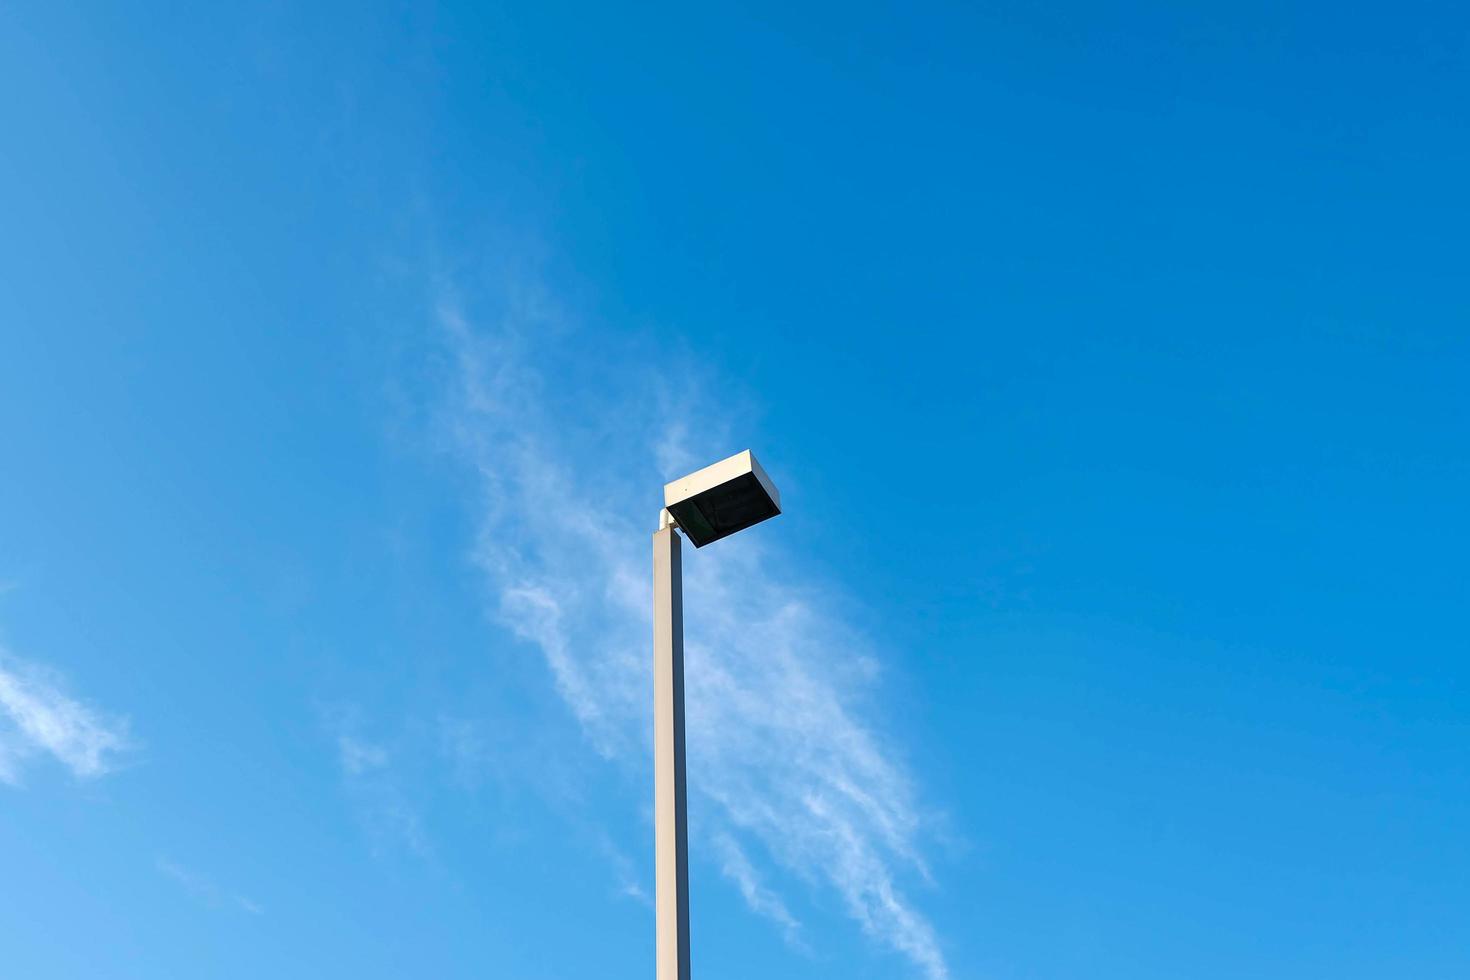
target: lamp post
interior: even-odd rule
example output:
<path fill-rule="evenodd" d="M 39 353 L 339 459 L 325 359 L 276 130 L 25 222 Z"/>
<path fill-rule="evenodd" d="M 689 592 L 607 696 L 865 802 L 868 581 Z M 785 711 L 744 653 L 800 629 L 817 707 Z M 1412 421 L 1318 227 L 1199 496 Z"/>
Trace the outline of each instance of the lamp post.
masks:
<path fill-rule="evenodd" d="M 654 719 L 656 947 L 656 980 L 690 980 L 684 693 L 683 618 L 681 544 L 675 526 L 698 548 L 781 513 L 778 492 L 751 453 L 747 450 L 666 485 L 659 529 L 653 534 L 654 610 Z"/>

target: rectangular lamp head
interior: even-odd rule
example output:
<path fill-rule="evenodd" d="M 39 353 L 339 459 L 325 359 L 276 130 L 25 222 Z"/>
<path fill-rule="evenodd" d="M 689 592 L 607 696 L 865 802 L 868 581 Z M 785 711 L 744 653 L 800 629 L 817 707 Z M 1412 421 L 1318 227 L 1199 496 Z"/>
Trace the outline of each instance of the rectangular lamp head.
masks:
<path fill-rule="evenodd" d="M 778 492 L 751 452 L 747 450 L 665 485 L 665 506 L 684 533 L 697 548 L 777 515 L 781 512 Z"/>

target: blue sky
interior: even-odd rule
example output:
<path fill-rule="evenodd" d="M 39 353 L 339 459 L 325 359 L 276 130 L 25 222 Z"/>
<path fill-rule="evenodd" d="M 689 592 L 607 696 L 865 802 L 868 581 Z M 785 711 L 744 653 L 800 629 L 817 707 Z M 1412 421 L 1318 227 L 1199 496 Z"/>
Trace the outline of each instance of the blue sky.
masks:
<path fill-rule="evenodd" d="M 1463 81 L 1470 25 L 1461 5 L 1165 4 L 807 5 L 618 8 L 571 4 L 15 4 L 0 15 L 0 558 L 0 974 L 9 977 L 644 977 L 652 972 L 647 555 L 664 479 L 751 447 L 782 489 L 785 515 L 687 558 L 694 968 L 701 978 L 1459 978 L 1470 972 L 1470 636 L 1465 628 L 1470 350 L 1466 233 L 1470 159 Z"/>

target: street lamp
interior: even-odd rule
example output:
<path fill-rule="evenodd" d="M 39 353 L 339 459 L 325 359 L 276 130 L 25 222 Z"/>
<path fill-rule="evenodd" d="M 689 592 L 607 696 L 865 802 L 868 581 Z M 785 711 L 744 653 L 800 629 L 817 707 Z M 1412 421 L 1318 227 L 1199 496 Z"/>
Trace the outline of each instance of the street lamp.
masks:
<path fill-rule="evenodd" d="M 683 531 L 697 548 L 780 514 L 779 494 L 751 452 L 744 451 L 664 486 L 665 507 L 660 514 L 660 527 L 653 535 L 654 601 L 654 723 L 656 939 L 656 980 L 690 980 L 684 694 L 681 545 L 674 526 Z"/>

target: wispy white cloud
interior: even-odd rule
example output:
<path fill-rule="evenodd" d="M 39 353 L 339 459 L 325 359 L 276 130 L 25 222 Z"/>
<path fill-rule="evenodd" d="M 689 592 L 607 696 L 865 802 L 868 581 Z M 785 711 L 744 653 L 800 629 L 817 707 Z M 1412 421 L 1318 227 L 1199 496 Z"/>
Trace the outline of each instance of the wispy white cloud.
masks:
<path fill-rule="evenodd" d="M 798 947 L 802 946 L 799 936 L 800 924 L 789 911 L 782 899 L 763 885 L 758 873 L 741 847 L 727 832 L 715 832 L 711 837 L 711 842 L 720 860 L 722 872 L 734 883 L 749 907 L 755 912 L 768 918 L 780 928 L 787 941 Z"/>
<path fill-rule="evenodd" d="M 356 777 L 371 771 L 386 768 L 388 761 L 387 751 L 381 746 L 372 744 L 349 734 L 339 733 L 337 739 L 340 765 L 345 774 Z"/>
<path fill-rule="evenodd" d="M 728 398 L 718 408 L 700 394 L 697 375 L 655 357 L 656 371 L 638 367 L 640 357 L 586 348 L 591 339 L 571 334 L 544 299 L 508 306 L 490 325 L 474 324 L 447 289 L 438 313 L 454 359 L 454 394 L 445 419 L 454 449 L 478 475 L 480 525 L 474 555 L 491 585 L 491 612 L 506 628 L 541 652 L 556 689 L 598 753 L 642 766 L 649 732 L 649 536 L 656 522 L 659 481 L 740 448 L 725 439 Z M 867 934 L 905 955 L 931 980 L 942 980 L 949 972 L 935 931 L 901 887 L 905 881 L 930 884 L 920 845 L 926 826 L 911 776 L 879 735 L 871 700 L 882 659 L 834 609 L 833 596 L 817 582 L 774 571 L 799 567 L 755 533 L 731 539 L 685 563 L 688 618 L 686 644 L 691 789 L 715 804 L 703 833 L 749 906 L 792 936 L 798 926 L 785 900 L 763 883 L 747 853 L 761 853 L 812 886 L 831 888 Z"/>
<path fill-rule="evenodd" d="M 393 756 L 389 748 L 360 734 L 357 710 L 349 708 L 339 708 L 325 713 L 325 724 L 336 745 L 338 762 L 346 794 L 374 851 L 380 854 L 394 847 L 404 847 L 421 857 L 430 854 L 429 842 L 417 810 L 409 801 L 398 780 L 393 768 Z"/>
<path fill-rule="evenodd" d="M 168 857 L 160 857 L 156 862 L 156 868 L 162 874 L 177 883 L 191 896 L 209 906 L 234 908 L 252 915 L 262 915 L 264 910 L 259 904 L 246 897 L 223 888 L 207 877 L 182 865 Z"/>
<path fill-rule="evenodd" d="M 58 674 L 0 649 L 0 780 L 18 786 L 23 766 L 34 757 L 49 755 L 67 767 L 77 778 L 95 778 L 116 769 L 123 755 L 133 747 L 126 720 L 108 717 L 66 694 Z"/>
<path fill-rule="evenodd" d="M 639 874 L 634 863 L 623 850 L 616 845 L 607 834 L 596 834 L 595 839 L 597 847 L 608 860 L 612 867 L 616 876 L 616 891 L 619 896 L 636 902 L 652 910 L 654 906 L 654 901 Z"/>

